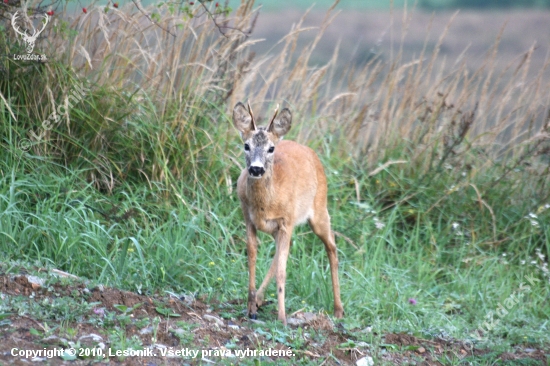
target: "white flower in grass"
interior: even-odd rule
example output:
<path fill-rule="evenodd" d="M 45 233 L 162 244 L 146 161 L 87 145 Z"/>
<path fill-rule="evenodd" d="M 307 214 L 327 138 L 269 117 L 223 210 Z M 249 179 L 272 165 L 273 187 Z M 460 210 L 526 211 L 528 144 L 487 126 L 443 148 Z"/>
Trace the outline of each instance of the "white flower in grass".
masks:
<path fill-rule="evenodd" d="M 505 253 L 503 253 L 502 256 L 505 257 L 508 255 Z"/>
<path fill-rule="evenodd" d="M 447 193 L 450 193 L 448 194 L 455 192 L 453 191 L 458 191 L 460 187 L 456 187 L 455 185 L 450 185 L 452 186 L 447 189 Z"/>
<path fill-rule="evenodd" d="M 539 224 L 537 220 L 538 219 L 537 215 L 533 213 L 529 213 L 525 218 L 529 220 L 532 226 L 537 227 L 539 226 Z"/>
<path fill-rule="evenodd" d="M 545 259 L 545 255 L 541 253 L 541 250 L 542 249 L 538 248 L 535 250 L 537 255 L 541 261 L 544 261 Z"/>
<path fill-rule="evenodd" d="M 547 204 L 539 206 L 537 210 L 537 214 L 539 214 L 545 211 L 550 208 L 550 204 Z"/>
<path fill-rule="evenodd" d="M 382 229 L 386 226 L 385 223 L 381 222 L 377 217 L 373 217 L 375 218 L 373 219 L 375 224 L 375 227 L 378 229 Z"/>
<path fill-rule="evenodd" d="M 525 265 L 526 263 L 526 261 L 525 260 L 521 260 L 520 263 L 521 265 Z"/>
<path fill-rule="evenodd" d="M 453 222 L 451 225 L 454 232 L 455 230 L 455 235 L 460 236 L 464 235 L 463 234 L 463 233 L 460 229 L 459 231 L 460 225 L 460 224 L 456 222 Z"/>

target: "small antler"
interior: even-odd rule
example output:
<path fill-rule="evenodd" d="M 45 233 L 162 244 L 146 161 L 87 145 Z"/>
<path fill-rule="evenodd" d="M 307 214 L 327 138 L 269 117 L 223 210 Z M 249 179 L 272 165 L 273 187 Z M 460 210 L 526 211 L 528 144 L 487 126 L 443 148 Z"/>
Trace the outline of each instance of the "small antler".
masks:
<path fill-rule="evenodd" d="M 248 99 L 247 103 L 248 107 L 248 111 L 251 117 L 252 121 L 253 129 L 256 130 L 255 118 L 254 117 L 252 110 L 250 106 L 250 103 Z"/>
<path fill-rule="evenodd" d="M 272 127 L 272 125 L 276 118 L 278 113 L 279 105 L 278 103 L 277 106 L 275 110 L 274 114 L 268 126 L 268 131 L 270 131 Z"/>
<path fill-rule="evenodd" d="M 44 14 L 45 18 L 46 21 L 43 24 L 43 26 L 41 30 L 37 32 L 33 27 L 34 32 L 33 35 L 34 38 L 38 37 L 39 34 L 45 29 L 47 24 L 48 24 L 49 20 L 49 18 L 48 14 Z"/>
<path fill-rule="evenodd" d="M 24 37 L 29 37 L 26 32 L 21 32 L 18 28 L 16 24 L 16 22 L 18 18 L 18 11 L 17 11 L 13 14 L 12 19 L 12 26 L 16 33 L 17 33 Z"/>

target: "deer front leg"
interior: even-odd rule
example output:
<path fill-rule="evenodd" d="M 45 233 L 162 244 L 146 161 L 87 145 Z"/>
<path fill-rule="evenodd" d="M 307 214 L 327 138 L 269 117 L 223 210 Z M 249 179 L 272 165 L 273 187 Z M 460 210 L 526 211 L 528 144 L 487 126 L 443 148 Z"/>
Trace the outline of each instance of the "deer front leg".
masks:
<path fill-rule="evenodd" d="M 293 227 L 285 227 L 284 223 L 279 225 L 279 231 L 277 235 L 277 240 L 276 244 L 277 248 L 277 254 L 275 260 L 277 261 L 276 272 L 277 295 L 278 303 L 278 319 L 286 326 L 287 324 L 285 308 L 285 294 L 286 272 L 286 267 L 289 254 L 290 243 Z"/>
<path fill-rule="evenodd" d="M 248 305 L 247 309 L 248 315 L 252 319 L 257 319 L 257 310 L 258 308 L 256 300 L 256 295 L 255 274 L 256 268 L 257 246 L 257 234 L 256 229 L 251 223 L 247 222 L 246 228 L 247 240 L 247 251 L 249 271 Z"/>

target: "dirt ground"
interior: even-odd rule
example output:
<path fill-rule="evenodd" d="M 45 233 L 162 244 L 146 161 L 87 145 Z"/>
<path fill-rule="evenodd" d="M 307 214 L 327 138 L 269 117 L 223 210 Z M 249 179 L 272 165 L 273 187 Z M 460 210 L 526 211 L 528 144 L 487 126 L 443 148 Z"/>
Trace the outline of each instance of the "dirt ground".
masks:
<path fill-rule="evenodd" d="M 210 304 L 200 299 L 159 295 L 149 296 L 101 286 L 90 288 L 83 281 L 61 281 L 48 285 L 39 277 L 22 273 L 17 275 L 0 274 L 0 309 L 6 309 L 15 301 L 25 301 L 29 304 L 50 304 L 55 299 L 67 299 L 92 305 L 78 320 L 69 322 L 54 315 L 40 312 L 0 313 L 0 363 L 10 365 L 28 365 L 32 363 L 84 365 L 92 364 L 153 365 L 178 365 L 182 363 L 180 355 L 162 353 L 168 350 L 189 352 L 194 349 L 198 355 L 183 354 L 186 364 L 243 364 L 236 351 L 256 350 L 256 355 L 250 353 L 241 357 L 251 360 L 292 364 L 297 361 L 328 365 L 355 365 L 358 360 L 376 354 L 379 361 L 391 364 L 443 365 L 440 360 L 446 357 L 453 359 L 485 354 L 488 350 L 470 349 L 458 340 L 422 339 L 406 334 L 386 334 L 382 337 L 383 343 L 377 347 L 357 339 L 362 330 L 346 331 L 341 324 L 335 324 L 324 314 L 298 313 L 289 318 L 289 332 L 301 331 L 290 346 L 284 332 L 270 331 L 267 323 L 251 320 L 241 315 L 244 304 L 238 299 L 229 304 L 229 314 L 216 304 Z M 542 349 L 519 349 L 513 353 L 503 353 L 498 357 L 503 361 L 527 359 L 546 366 L 547 360 Z M 68 350 L 77 349 L 81 357 L 31 355 L 27 358 L 21 352 L 27 350 Z M 117 356 L 116 352 L 130 348 L 128 340 L 138 338 L 142 349 L 150 352 L 142 356 L 130 355 Z M 85 356 L 91 350 L 104 353 L 100 357 Z M 283 351 L 276 357 L 267 353 L 267 349 Z M 78 310 L 69 306 L 69 312 Z"/>

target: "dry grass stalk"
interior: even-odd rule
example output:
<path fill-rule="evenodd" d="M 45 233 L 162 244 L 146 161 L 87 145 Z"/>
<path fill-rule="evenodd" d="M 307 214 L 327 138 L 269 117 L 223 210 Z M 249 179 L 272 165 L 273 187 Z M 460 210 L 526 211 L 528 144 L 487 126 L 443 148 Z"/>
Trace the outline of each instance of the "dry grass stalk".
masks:
<path fill-rule="evenodd" d="M 418 59 L 403 61 L 401 51 L 388 61 L 376 56 L 361 68 L 349 67 L 343 75 L 336 75 L 338 56 L 336 49 L 330 62 L 324 65 L 311 66 L 311 56 L 327 27 L 336 15 L 330 10 L 317 31 L 317 36 L 305 47 L 297 49 L 299 35 L 311 29 L 303 27 L 304 16 L 279 43 L 277 54 L 257 57 L 248 50 L 257 40 L 246 36 L 255 22 L 254 1 L 243 1 L 232 17 L 223 21 L 235 28 L 221 34 L 211 20 L 205 16 L 186 19 L 161 7 L 159 24 L 174 33 L 175 37 L 150 22 L 144 14 L 130 6 L 105 12 L 99 7 L 89 8 L 87 13 L 70 18 L 70 27 L 78 33 L 69 43 L 64 34 L 51 32 L 47 37 L 50 49 L 55 50 L 79 73 L 94 83 L 125 91 L 138 102 L 148 101 L 157 105 L 156 118 L 160 121 L 169 120 L 170 128 L 177 131 L 182 142 L 189 141 L 197 131 L 188 123 L 192 116 L 201 112 L 194 109 L 206 100 L 233 105 L 236 100 L 251 100 L 254 108 L 260 110 L 257 104 L 283 102 L 291 106 L 300 123 L 299 140 L 316 139 L 327 134 L 342 138 L 340 142 L 347 153 L 367 156 L 371 164 L 388 159 L 387 154 L 396 144 L 408 143 L 412 158 L 411 169 L 430 169 L 430 159 L 439 159 L 448 153 L 456 160 L 474 148 L 486 150 L 492 161 L 502 158 L 525 156 L 526 143 L 541 127 L 550 104 L 547 92 L 550 88 L 547 63 L 534 80 L 527 78 L 534 45 L 499 75 L 494 76 L 494 61 L 498 54 L 498 37 L 480 69 L 470 70 L 462 58 L 468 57 L 467 51 L 459 60 L 449 60 L 453 66 L 448 73 L 445 64 L 449 62 L 439 55 L 439 49 L 456 14 L 452 16 L 432 51 L 427 51 L 428 36 Z M 454 141 L 450 133 L 453 123 L 473 109 L 478 104 L 477 115 L 449 153 L 444 142 Z M 99 111 L 103 118 L 96 143 L 102 144 L 101 135 L 111 122 L 110 110 Z M 154 175 L 157 179 L 166 176 L 165 166 L 154 166 Z M 404 12 L 402 42 L 412 15 Z M 55 95 L 59 92 L 53 80 L 49 86 Z M 161 133 L 158 138 L 162 144 L 169 137 Z M 181 174 L 178 166 L 171 173 Z M 104 177 L 110 182 L 112 171 Z M 46 107 L 42 114 L 52 113 Z"/>

